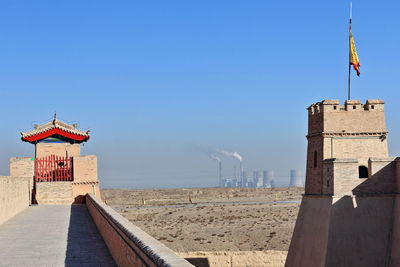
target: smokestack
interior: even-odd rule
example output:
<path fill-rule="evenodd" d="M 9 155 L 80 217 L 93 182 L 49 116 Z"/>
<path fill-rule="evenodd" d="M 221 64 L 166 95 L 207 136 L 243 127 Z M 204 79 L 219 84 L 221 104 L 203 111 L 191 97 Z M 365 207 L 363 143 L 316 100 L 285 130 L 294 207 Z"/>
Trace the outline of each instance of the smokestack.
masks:
<path fill-rule="evenodd" d="M 230 152 L 219 149 L 216 149 L 216 153 L 217 152 L 223 155 L 230 157 L 236 158 L 239 162 L 240 166 L 239 167 L 239 174 L 238 181 L 239 187 L 242 187 L 243 185 L 243 177 L 242 172 L 243 174 L 243 165 L 242 160 L 243 162 L 243 157 L 237 152 Z M 236 177 L 236 169 L 235 171 L 235 179 Z"/>
<path fill-rule="evenodd" d="M 240 182 L 240 187 L 243 187 L 245 182 L 244 180 L 243 173 L 243 164 L 241 160 L 240 163 L 240 168 L 239 166 L 240 170 L 239 178 Z"/>
<path fill-rule="evenodd" d="M 214 154 L 210 154 L 210 157 L 215 160 L 218 161 L 218 174 L 219 186 L 221 187 L 225 186 L 223 185 L 222 176 L 222 166 L 221 159 L 215 155 Z"/>
<path fill-rule="evenodd" d="M 224 187 L 222 179 L 222 165 L 221 161 L 218 162 L 219 168 L 219 174 L 218 172 L 219 180 L 219 185 L 220 187 Z"/>
<path fill-rule="evenodd" d="M 301 172 L 297 170 L 290 170 L 290 187 L 302 187 L 303 185 L 303 180 Z"/>

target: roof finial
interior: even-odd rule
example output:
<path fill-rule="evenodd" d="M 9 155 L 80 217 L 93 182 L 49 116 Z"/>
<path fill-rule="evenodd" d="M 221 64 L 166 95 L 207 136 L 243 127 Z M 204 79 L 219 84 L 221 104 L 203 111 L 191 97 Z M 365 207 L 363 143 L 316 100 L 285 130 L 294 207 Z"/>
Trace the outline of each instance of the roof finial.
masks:
<path fill-rule="evenodd" d="M 54 116 L 54 120 L 58 119 L 57 118 L 57 114 L 55 110 Z"/>

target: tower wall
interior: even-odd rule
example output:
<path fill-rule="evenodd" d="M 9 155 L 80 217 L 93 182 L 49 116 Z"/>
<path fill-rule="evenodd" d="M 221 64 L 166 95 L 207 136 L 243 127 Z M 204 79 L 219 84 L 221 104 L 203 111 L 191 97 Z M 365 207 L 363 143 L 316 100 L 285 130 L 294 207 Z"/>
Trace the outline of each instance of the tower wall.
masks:
<path fill-rule="evenodd" d="M 80 154 L 80 144 L 72 144 L 65 142 L 63 143 L 39 143 L 35 144 L 35 157 L 38 158 L 47 157 L 45 156 L 54 155 L 64 157 L 72 157 L 79 156 Z"/>
<path fill-rule="evenodd" d="M 388 157 L 388 152 L 386 136 L 387 134 L 384 113 L 384 102 L 380 100 L 367 100 L 364 105 L 358 100 L 347 100 L 343 106 L 336 100 L 325 100 L 312 105 L 308 109 L 308 133 L 307 137 L 308 141 L 307 154 L 306 177 L 306 194 L 315 195 L 323 194 L 324 181 L 323 180 L 323 161 L 330 158 L 357 159 L 359 165 L 368 166 L 368 158 L 373 157 Z"/>

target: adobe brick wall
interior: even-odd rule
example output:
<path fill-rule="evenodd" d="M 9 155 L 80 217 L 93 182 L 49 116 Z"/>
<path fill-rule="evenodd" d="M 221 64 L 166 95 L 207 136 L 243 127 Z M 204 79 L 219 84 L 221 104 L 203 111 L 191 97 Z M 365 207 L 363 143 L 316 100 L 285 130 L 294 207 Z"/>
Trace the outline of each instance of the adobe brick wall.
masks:
<path fill-rule="evenodd" d="M 73 171 L 74 181 L 77 182 L 96 181 L 98 180 L 97 167 L 97 157 L 94 155 L 86 155 L 84 156 L 74 156 L 73 161 Z"/>
<path fill-rule="evenodd" d="M 42 205 L 69 205 L 74 202 L 72 188 L 72 182 L 37 182 L 36 185 L 36 200 L 37 204 Z"/>
<path fill-rule="evenodd" d="M 328 243 L 329 232 L 332 201 L 332 197 L 328 196 L 309 196 L 305 195 L 302 200 L 290 245 L 285 266 L 290 267 L 294 266 L 299 267 L 308 267 L 313 266 L 320 267 L 325 266 L 325 261 L 327 252 L 326 250 Z"/>
<path fill-rule="evenodd" d="M 14 157 L 10 158 L 10 166 L 9 164 L 10 172 L 10 176 L 19 177 L 29 177 L 33 178 L 34 174 L 34 158 L 28 157 Z"/>
<path fill-rule="evenodd" d="M 390 265 L 388 266 L 400 266 L 400 196 L 397 195 L 394 202 L 392 214 L 393 212 L 393 217 L 392 242 L 391 251 L 390 256 L 391 254 Z"/>
<path fill-rule="evenodd" d="M 85 198 L 88 193 L 95 195 L 98 198 L 100 198 L 100 192 L 99 183 L 98 181 L 86 182 L 74 182 L 76 181 L 72 182 L 72 192 L 75 205 L 76 204 L 81 203 L 85 203 Z"/>
<path fill-rule="evenodd" d="M 31 191 L 30 192 L 32 178 L 24 177 L 19 177 L 1 176 L 0 179 L 0 224 L 4 222 L 17 214 L 23 210 L 30 205 L 30 201 Z"/>
<path fill-rule="evenodd" d="M 182 258 L 178 256 L 170 249 L 134 225 L 100 200 L 89 193 L 86 197 L 86 204 L 91 215 L 111 254 L 118 266 L 180 266 L 184 267 L 192 265 Z"/>
<path fill-rule="evenodd" d="M 99 182 L 97 176 L 97 157 L 94 155 L 82 156 L 78 155 L 73 157 L 73 174 L 74 180 L 71 182 L 43 182 L 37 183 L 36 190 L 36 202 L 39 204 L 73 204 L 85 203 L 85 195 L 89 193 L 95 194 L 96 196 L 100 198 L 100 193 Z"/>
<path fill-rule="evenodd" d="M 80 144 L 58 143 L 39 143 L 35 145 L 35 154 L 37 158 L 39 158 L 51 155 L 55 155 L 64 157 L 68 156 L 69 157 L 79 156 L 80 154 Z"/>
<path fill-rule="evenodd" d="M 329 159 L 324 161 L 324 185 L 327 185 L 327 181 L 329 180 L 330 188 L 326 188 L 326 193 L 337 196 L 352 195 L 352 190 L 357 186 L 364 182 L 366 179 L 359 179 L 358 169 L 359 163 L 357 159 Z"/>

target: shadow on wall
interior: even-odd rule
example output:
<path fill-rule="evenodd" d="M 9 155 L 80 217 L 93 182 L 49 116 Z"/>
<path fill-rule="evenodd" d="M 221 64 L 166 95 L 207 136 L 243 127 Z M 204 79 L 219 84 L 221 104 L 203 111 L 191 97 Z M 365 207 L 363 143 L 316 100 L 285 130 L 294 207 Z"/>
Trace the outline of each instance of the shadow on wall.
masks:
<path fill-rule="evenodd" d="M 326 261 L 325 266 L 388 266 L 390 259 L 390 254 L 392 242 L 392 235 L 394 204 L 395 197 L 391 194 L 396 192 L 395 175 L 394 163 L 390 163 L 358 186 L 353 189 L 354 198 L 350 196 L 344 196 L 334 203 L 331 208 L 329 234 L 328 239 Z"/>
<path fill-rule="evenodd" d="M 353 189 L 352 191 L 355 196 L 361 196 L 375 194 L 397 194 L 396 181 L 396 161 L 392 161 L 374 174 L 365 181 Z"/>
<path fill-rule="evenodd" d="M 109 251 L 95 225 L 87 209 L 86 205 L 71 205 L 71 213 L 68 232 L 67 247 L 65 263 L 65 267 L 88 266 L 116 266 Z"/>
<path fill-rule="evenodd" d="M 197 267 L 210 267 L 210 265 L 208 259 L 209 258 L 185 258 L 185 260 L 186 260 L 193 265 Z"/>

